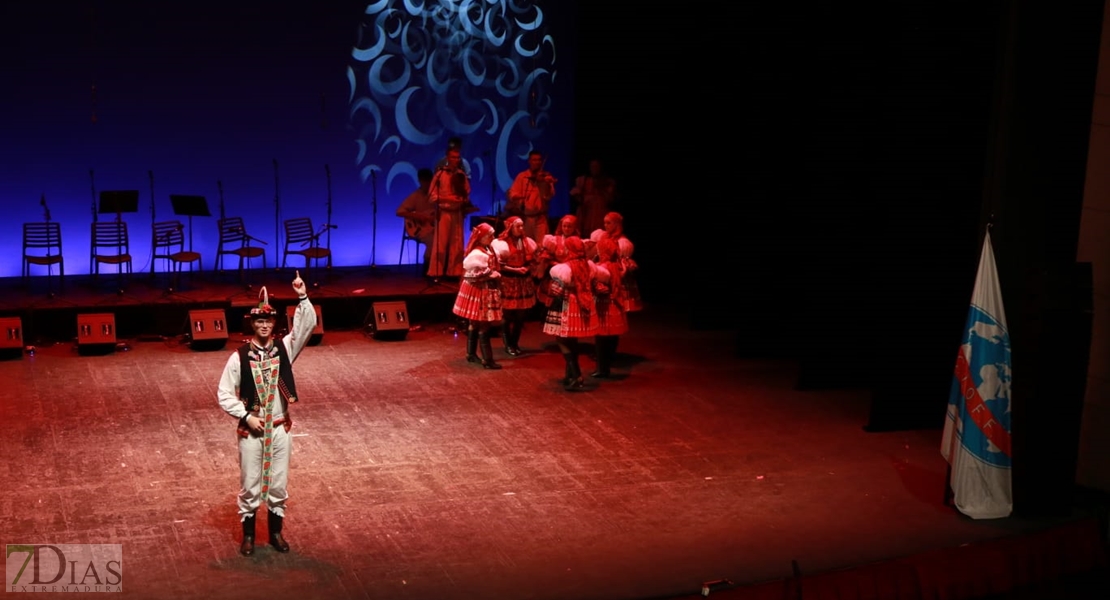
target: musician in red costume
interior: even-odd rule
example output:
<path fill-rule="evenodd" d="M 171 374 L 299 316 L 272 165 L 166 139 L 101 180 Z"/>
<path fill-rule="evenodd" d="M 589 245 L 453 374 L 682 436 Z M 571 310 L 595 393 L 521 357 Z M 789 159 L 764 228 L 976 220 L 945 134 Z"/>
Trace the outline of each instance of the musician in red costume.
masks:
<path fill-rule="evenodd" d="M 457 277 L 463 274 L 462 262 L 464 255 L 463 233 L 464 229 L 464 217 L 469 207 L 470 182 L 461 166 L 461 152 L 456 148 L 452 148 L 447 151 L 445 165 L 434 173 L 429 189 L 429 200 L 438 212 L 435 234 L 433 241 L 428 275 L 432 277 L 446 276 Z"/>
<path fill-rule="evenodd" d="M 589 162 L 589 173 L 576 178 L 574 186 L 569 193 L 576 206 L 576 213 L 580 221 L 582 230 L 589 232 L 602 228 L 604 215 L 610 212 L 616 196 L 616 184 L 614 179 L 605 173 L 599 160 L 594 159 Z"/>
<path fill-rule="evenodd" d="M 539 243 L 548 232 L 548 213 L 550 201 L 554 195 L 554 184 L 558 181 L 552 174 L 544 170 L 545 159 L 540 151 L 531 151 L 528 160 L 528 169 L 518 174 L 507 193 L 509 214 L 520 216 L 524 223 L 524 231 L 526 236 Z"/>

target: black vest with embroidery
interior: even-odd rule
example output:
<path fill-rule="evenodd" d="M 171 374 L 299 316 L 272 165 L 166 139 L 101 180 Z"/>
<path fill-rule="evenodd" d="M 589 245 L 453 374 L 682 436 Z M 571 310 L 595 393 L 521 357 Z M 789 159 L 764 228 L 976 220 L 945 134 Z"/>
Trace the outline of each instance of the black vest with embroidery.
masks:
<path fill-rule="evenodd" d="M 251 360 L 249 354 L 254 344 L 248 342 L 241 347 L 238 352 L 240 360 L 240 376 L 239 395 L 249 413 L 256 413 L 260 408 L 260 400 L 257 394 L 257 389 L 253 379 L 253 372 L 250 366 Z M 279 395 L 289 402 L 296 402 L 297 397 L 291 362 L 286 349 L 282 340 L 278 339 L 274 343 L 279 359 Z M 248 385 L 243 385 L 244 380 Z"/>

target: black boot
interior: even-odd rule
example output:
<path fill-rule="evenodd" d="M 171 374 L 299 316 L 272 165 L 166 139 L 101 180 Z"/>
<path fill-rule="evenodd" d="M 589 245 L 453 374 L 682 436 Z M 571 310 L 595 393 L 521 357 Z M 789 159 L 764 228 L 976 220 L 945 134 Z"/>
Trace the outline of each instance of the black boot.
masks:
<path fill-rule="evenodd" d="M 569 351 L 563 353 L 567 366 L 568 375 L 564 383 L 564 388 L 569 391 L 576 391 L 580 390 L 584 387 L 584 383 L 579 365 L 579 355 L 577 345 L 577 340 L 566 344 Z"/>
<path fill-rule="evenodd" d="M 251 556 L 254 551 L 255 527 L 256 522 L 255 515 L 252 514 L 245 517 L 242 521 L 242 529 L 243 537 L 240 548 L 240 553 L 245 556 Z"/>
<path fill-rule="evenodd" d="M 494 362 L 490 337 L 488 330 L 484 330 L 479 335 L 479 344 L 482 356 L 482 368 L 495 370 L 503 368 L 498 363 Z"/>
<path fill-rule="evenodd" d="M 615 338 L 612 336 L 596 336 L 595 344 L 597 359 L 597 369 L 589 375 L 595 378 L 606 378 L 610 376 L 610 369 L 612 357 L 610 350 L 612 343 Z"/>
<path fill-rule="evenodd" d="M 285 553 L 289 552 L 290 548 L 289 544 L 285 541 L 282 535 L 283 517 L 278 515 L 272 511 L 268 511 L 268 518 L 269 540 L 270 545 L 280 552 Z"/>
<path fill-rule="evenodd" d="M 515 356 L 517 355 L 514 349 L 512 339 L 512 331 L 513 323 L 507 319 L 501 327 L 501 334 L 503 345 L 505 352 L 511 356 Z"/>
<path fill-rule="evenodd" d="M 580 367 L 579 367 L 577 354 L 574 354 L 570 360 L 569 368 L 570 374 L 564 387 L 568 391 L 577 391 L 582 390 L 585 386 Z"/>
<path fill-rule="evenodd" d="M 477 355 L 478 337 L 478 330 L 471 328 L 467 332 L 467 339 L 466 358 L 468 362 L 474 363 L 481 362 Z"/>
<path fill-rule="evenodd" d="M 515 357 L 524 354 L 519 345 L 519 342 L 522 334 L 523 326 L 523 321 L 515 321 L 512 326 L 512 331 L 510 340 L 511 342 L 512 353 Z"/>

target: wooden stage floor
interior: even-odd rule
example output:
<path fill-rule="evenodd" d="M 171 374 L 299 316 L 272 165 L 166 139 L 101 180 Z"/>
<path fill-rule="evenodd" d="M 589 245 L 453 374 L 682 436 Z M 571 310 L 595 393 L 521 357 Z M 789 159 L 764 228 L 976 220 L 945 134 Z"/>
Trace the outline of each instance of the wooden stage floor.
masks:
<path fill-rule="evenodd" d="M 286 531 L 293 552 L 282 556 L 266 546 L 263 522 L 255 557 L 238 555 L 236 424 L 215 403 L 215 385 L 229 353 L 242 335 L 220 350 L 196 351 L 171 331 L 138 331 L 123 350 L 92 356 L 79 353 L 70 339 L 43 337 L 35 352 L 0 361 L 0 378 L 11 391 L 2 395 L 0 538 L 4 543 L 108 543 L 124 545 L 124 597 L 146 598 L 513 599 L 564 600 L 695 597 L 703 582 L 726 579 L 740 587 L 791 576 L 795 565 L 804 573 L 818 573 L 974 543 L 1027 536 L 1075 519 L 972 521 L 943 505 L 945 464 L 939 454 L 940 430 L 865 433 L 869 397 L 864 390 L 798 391 L 792 361 L 736 358 L 736 332 L 691 330 L 688 314 L 658 305 L 631 316 L 632 330 L 622 338 L 615 376 L 574 394 L 561 389 L 562 359 L 534 320 L 526 325 L 521 358 L 507 357 L 495 341 L 500 372 L 467 363 L 449 311 L 452 291 L 438 288 L 404 340 L 376 340 L 360 326 L 357 305 L 351 326 L 326 331 L 320 344 L 308 347 L 294 368 L 303 401 L 294 406 L 295 436 Z M 240 284 L 204 282 L 181 290 L 190 300 L 165 299 L 159 286 L 132 282 L 125 298 L 74 279 L 63 296 L 43 297 L 40 280 L 26 296 L 5 290 L 5 313 L 68 325 L 68 312 L 97 307 L 142 312 L 144 305 L 223 306 Z M 351 303 L 396 298 L 418 303 L 428 282 L 417 274 L 370 274 L 343 271 L 311 293 L 328 315 Z M 289 271 L 265 278 L 270 290 L 288 296 Z"/>

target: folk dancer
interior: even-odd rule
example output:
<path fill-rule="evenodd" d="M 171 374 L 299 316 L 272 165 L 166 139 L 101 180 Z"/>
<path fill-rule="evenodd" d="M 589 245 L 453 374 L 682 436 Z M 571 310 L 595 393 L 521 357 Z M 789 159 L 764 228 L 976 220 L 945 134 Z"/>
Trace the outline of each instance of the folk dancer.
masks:
<path fill-rule="evenodd" d="M 265 286 L 261 291 L 261 303 L 250 311 L 253 334 L 250 340 L 229 356 L 219 382 L 217 396 L 221 408 L 239 422 L 237 427 L 240 474 L 240 489 L 237 501 L 243 536 L 239 552 L 247 557 L 254 553 L 255 510 L 264 503 L 268 510 L 269 544 L 281 553 L 289 552 L 289 545 L 282 535 L 286 504 L 289 462 L 293 446 L 289 405 L 298 401 L 292 365 L 303 349 L 316 325 L 316 313 L 306 294 L 306 287 L 298 273 L 291 284 L 298 301 L 289 334 L 279 340 L 273 337 L 276 312 L 270 304 Z"/>
<path fill-rule="evenodd" d="M 628 332 L 628 323 L 625 313 L 625 299 L 622 278 L 624 269 L 618 244 L 607 238 L 597 244 L 598 256 L 598 291 L 596 298 L 598 325 L 595 341 L 597 369 L 589 375 L 595 378 L 607 378 L 611 376 L 611 366 L 616 353 L 620 335 Z"/>
<path fill-rule="evenodd" d="M 453 309 L 453 313 L 469 321 L 466 355 L 469 362 L 480 362 L 475 351 L 480 347 L 482 355 L 480 361 L 484 369 L 499 369 L 503 368 L 493 360 L 490 329 L 500 324 L 503 318 L 500 284 L 501 279 L 500 266 L 496 254 L 491 247 L 494 235 L 494 228 L 487 223 L 480 223 L 472 232 L 468 243 L 466 256 L 462 264 L 464 272 Z"/>
<path fill-rule="evenodd" d="M 505 351 L 512 356 L 520 356 L 523 352 L 519 345 L 526 316 L 536 303 L 536 287 L 533 275 L 533 270 L 537 257 L 537 244 L 531 239 L 525 236 L 523 220 L 519 217 L 513 216 L 505 220 L 505 229 L 499 237 L 492 242 L 492 248 L 496 254 L 501 268 L 501 297 L 504 320 L 502 335 Z"/>
<path fill-rule="evenodd" d="M 606 213 L 603 223 L 603 229 L 595 230 L 590 237 L 594 247 L 591 256 L 596 259 L 597 255 L 596 245 L 603 239 L 608 239 L 617 243 L 620 251 L 621 262 L 624 269 L 621 280 L 624 289 L 625 305 L 626 312 L 636 312 L 643 309 L 643 304 L 635 275 L 639 265 L 633 260 L 634 246 L 624 233 L 623 226 L 623 217 L 617 212 Z"/>
<path fill-rule="evenodd" d="M 539 281 L 537 288 L 537 297 L 539 302 L 545 306 L 549 306 L 551 299 L 551 278 L 549 273 L 552 266 L 566 260 L 567 254 L 564 241 L 570 237 L 581 237 L 577 216 L 569 213 L 559 220 L 554 234 L 545 236 L 541 241 L 539 254 L 535 269 L 535 276 Z M 586 243 L 587 251 L 592 244 Z"/>
<path fill-rule="evenodd" d="M 553 282 L 552 292 L 555 299 L 548 311 L 544 325 L 544 333 L 555 336 L 560 351 L 565 360 L 565 374 L 562 384 L 567 391 L 579 391 L 585 387 L 579 363 L 579 338 L 596 336 L 598 324 L 595 291 L 599 267 L 587 259 L 584 244 L 579 237 L 571 237 L 566 240 L 567 259 L 551 268 L 550 272 Z"/>

